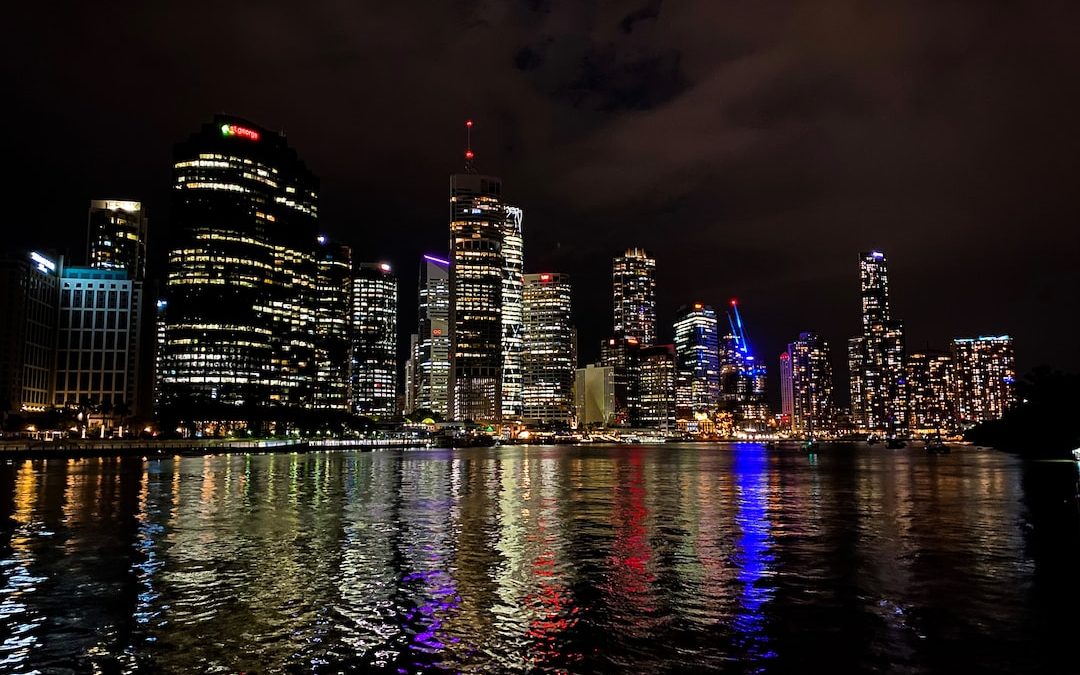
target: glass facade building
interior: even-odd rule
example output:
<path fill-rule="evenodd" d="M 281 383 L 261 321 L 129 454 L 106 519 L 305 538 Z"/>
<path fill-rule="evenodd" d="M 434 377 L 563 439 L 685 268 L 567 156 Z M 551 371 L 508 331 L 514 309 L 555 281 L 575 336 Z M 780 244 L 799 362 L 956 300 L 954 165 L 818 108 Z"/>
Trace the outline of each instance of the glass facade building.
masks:
<path fill-rule="evenodd" d="M 613 272 L 614 337 L 633 337 L 646 346 L 656 342 L 656 288 L 655 275 L 656 261 L 640 248 L 626 249 L 625 255 L 614 258 Z"/>
<path fill-rule="evenodd" d="M 568 275 L 554 273 L 524 274 L 523 311 L 525 345 L 523 355 L 523 420 L 530 423 L 569 425 L 574 418 L 574 380 L 576 368 L 576 337 L 571 318 L 571 283 Z"/>
<path fill-rule="evenodd" d="M 675 348 L 677 363 L 676 413 L 678 419 L 688 419 L 715 414 L 719 402 L 719 343 L 717 317 L 712 307 L 701 303 L 681 307 L 674 322 Z"/>
<path fill-rule="evenodd" d="M 397 411 L 396 387 L 397 377 L 397 329 L 398 297 L 397 280 L 387 263 L 364 263 L 357 266 L 353 277 L 352 336 L 352 385 L 353 411 L 358 414 L 376 418 L 393 417 Z"/>
<path fill-rule="evenodd" d="M 524 335 L 522 298 L 523 288 L 523 209 L 513 206 L 506 206 L 503 227 L 503 240 L 502 247 L 504 263 L 501 304 L 503 333 L 502 398 L 502 416 L 504 420 L 521 419 L 523 412 L 523 363 Z"/>
<path fill-rule="evenodd" d="M 503 242 L 506 212 L 502 199 L 502 185 L 500 178 L 469 173 L 450 175 L 450 248 L 451 254 L 449 315 L 451 332 L 450 379 L 451 419 L 495 422 L 501 419 L 503 398 L 502 391 L 503 350 L 502 293 L 506 265 L 503 252 Z"/>
<path fill-rule="evenodd" d="M 60 273 L 63 259 L 32 251 L 15 250 L 0 253 L 0 335 L 0 419 L 5 413 L 42 412 L 52 405 L 53 377 L 56 355 Z"/>
<path fill-rule="evenodd" d="M 317 239 L 315 250 L 316 273 L 314 302 L 315 322 L 315 348 L 316 376 L 314 386 L 314 407 L 321 410 L 349 411 L 351 396 L 350 321 L 352 301 L 351 289 L 352 277 L 352 256 L 350 247 L 321 235 Z"/>
<path fill-rule="evenodd" d="M 318 182 L 281 135 L 241 119 L 220 115 L 174 149 L 173 219 L 176 240 L 169 254 L 161 370 L 162 404 L 191 409 L 195 419 L 245 419 L 247 406 L 313 407 L 316 375 L 315 301 L 317 270 L 312 249 L 317 236 Z"/>
<path fill-rule="evenodd" d="M 429 409 L 446 419 L 449 413 L 449 389 L 450 351 L 449 308 L 450 299 L 449 282 L 450 261 L 433 255 L 425 255 L 422 260 L 419 282 L 419 318 L 415 346 L 411 351 L 413 391 L 410 397 L 412 409 Z"/>

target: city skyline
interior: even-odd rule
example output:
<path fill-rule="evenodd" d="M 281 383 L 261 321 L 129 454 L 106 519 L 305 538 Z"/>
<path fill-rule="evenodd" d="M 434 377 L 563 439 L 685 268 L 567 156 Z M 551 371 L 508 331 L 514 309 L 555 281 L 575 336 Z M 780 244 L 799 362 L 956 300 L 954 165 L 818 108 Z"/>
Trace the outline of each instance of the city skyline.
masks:
<path fill-rule="evenodd" d="M 345 324 L 349 297 L 335 298 L 341 283 L 351 278 L 356 286 L 353 302 L 360 303 L 360 288 L 366 269 L 389 273 L 392 267 L 387 263 L 353 263 L 350 246 L 330 240 L 324 233 L 312 238 L 316 241 L 303 242 L 304 236 L 291 233 L 282 242 L 291 242 L 278 250 L 289 256 L 303 256 L 283 273 L 298 275 L 288 283 L 298 289 L 309 287 L 317 291 L 317 302 L 308 309 L 301 295 L 290 300 L 283 294 L 276 302 L 297 303 L 295 311 L 285 304 L 289 325 L 297 327 L 302 316 L 318 317 L 303 339 L 312 341 L 313 367 L 306 355 L 298 362 L 306 371 L 287 366 L 285 372 L 292 372 L 301 388 L 285 389 L 274 395 L 251 397 L 249 402 L 284 402 L 283 394 L 289 396 L 298 391 L 302 397 L 286 405 L 348 411 L 347 401 L 353 401 L 352 412 L 379 417 L 411 412 L 418 400 L 417 361 L 418 337 L 415 333 L 403 340 L 400 316 L 409 312 L 408 302 L 398 302 L 398 279 L 394 276 L 385 301 L 386 327 L 390 332 L 381 337 L 382 374 L 374 375 L 362 372 L 354 358 L 351 366 L 341 362 L 346 335 L 333 326 Z M 478 351 L 468 346 L 476 355 L 491 352 L 493 367 L 489 389 L 475 399 L 493 404 L 491 411 L 475 411 L 449 417 L 456 418 L 499 420 L 529 419 L 529 415 L 521 415 L 520 394 L 508 394 L 509 373 L 521 371 L 521 364 L 511 368 L 516 349 L 507 345 L 517 341 L 519 351 L 523 335 L 520 310 L 523 241 L 523 208 L 507 205 L 503 199 L 501 179 L 475 173 L 475 155 L 468 140 L 464 153 L 466 173 L 450 174 L 450 222 L 451 242 L 472 241 L 471 227 L 490 228 L 491 252 L 487 254 L 488 244 L 476 249 L 473 243 L 448 257 L 462 256 L 463 270 L 476 269 L 473 259 L 478 253 L 490 257 L 490 269 L 476 278 L 492 278 L 490 305 L 493 331 L 487 340 L 488 346 Z M 187 141 L 177 144 L 176 187 L 182 196 L 193 189 L 205 191 L 214 203 L 228 207 L 218 215 L 229 214 L 234 193 L 257 195 L 262 191 L 283 189 L 282 197 L 272 197 L 278 208 L 287 208 L 301 215 L 315 225 L 311 232 L 325 231 L 318 221 L 317 205 L 319 177 L 308 171 L 293 149 L 285 145 L 284 137 L 242 118 L 218 115 Z M 891 311 L 888 265 L 885 254 L 877 249 L 860 253 L 861 336 L 848 339 L 848 388 L 851 394 L 851 416 L 855 428 L 867 433 L 891 435 L 897 433 L 906 435 L 908 423 L 917 421 L 914 416 L 924 411 L 909 410 L 906 381 L 923 372 L 907 369 L 908 354 L 922 359 L 923 354 L 906 348 L 903 322 L 895 319 Z M 658 327 L 666 324 L 666 317 L 656 317 L 656 259 L 639 247 L 629 247 L 623 255 L 614 256 L 612 277 L 614 330 L 619 340 L 637 341 L 636 333 L 641 335 L 640 345 L 634 347 L 631 359 L 642 359 L 630 375 L 620 375 L 617 367 L 615 380 L 641 378 L 646 374 L 635 370 L 657 356 L 646 356 L 645 347 L 665 345 Z M 115 260 L 131 260 L 127 267 L 141 275 L 147 254 L 146 214 L 140 201 L 91 200 L 90 217 L 87 228 L 86 258 L 94 265 L 109 269 L 127 269 L 116 265 Z M 756 367 L 746 338 L 736 299 L 731 299 L 728 316 L 731 332 L 724 337 L 727 368 L 734 368 L 730 375 L 723 375 L 723 369 L 715 386 L 726 389 L 725 399 L 751 408 L 740 408 L 739 417 L 762 422 L 769 417 L 767 408 L 758 409 L 756 401 L 763 401 L 783 414 L 788 414 L 786 399 L 788 383 L 785 369 L 766 386 L 764 363 L 758 358 Z M 239 254 L 220 252 L 208 257 L 198 248 L 182 248 L 185 238 L 172 242 L 170 257 L 174 275 L 168 285 L 183 284 L 178 288 L 195 288 L 191 284 L 206 284 L 216 274 L 211 266 L 201 272 L 190 264 L 205 265 L 221 256 Z M 230 155 L 230 137 L 242 135 L 241 154 L 259 146 L 258 141 L 270 142 L 268 155 L 266 149 L 253 150 L 258 174 L 241 173 L 239 159 Z M 569 368 L 571 372 L 576 368 L 591 363 L 609 362 L 605 351 L 600 360 L 579 357 L 576 341 L 578 332 L 567 303 L 567 319 L 575 337 Z M 201 236 L 196 229 L 195 240 L 220 241 L 224 247 L 245 241 L 241 232 L 215 234 L 214 225 Z M 234 379 L 211 380 L 208 373 L 192 372 L 193 381 L 214 385 L 208 396 L 217 399 L 222 382 L 230 383 Z M 361 395 L 368 377 L 376 377 L 382 403 L 361 402 L 368 394 Z M 642 405 L 644 391 L 636 392 L 641 380 L 626 389 L 631 423 L 644 409 L 635 412 L 631 399 Z M 279 231 L 281 217 L 253 211 L 257 224 L 264 221 L 272 226 L 268 231 Z M 653 392 L 667 399 L 674 410 L 685 395 L 675 391 L 683 387 L 673 383 L 671 392 Z M 138 241 L 138 247 L 125 251 L 122 258 L 116 258 L 112 240 Z M 676 315 L 673 328 L 676 352 L 679 344 L 682 317 L 689 306 L 683 306 Z M 167 360 L 162 362 L 159 355 L 159 378 L 165 373 L 164 384 L 167 392 L 173 373 Z M 1015 376 L 1015 360 L 1011 338 L 1006 336 L 1009 351 L 1007 365 L 1010 379 Z M 175 213 L 185 214 L 189 199 L 185 197 L 174 202 Z M 229 222 L 226 228 L 249 227 L 241 224 L 251 216 L 241 215 Z M 454 265 L 425 253 L 421 270 L 435 262 Z M 293 201 L 298 189 L 291 187 L 295 175 L 299 175 L 301 201 Z M 422 311 L 417 315 L 423 324 L 424 295 L 421 272 L 420 302 Z M 284 166 L 296 165 L 280 175 L 273 162 L 284 162 Z M 198 160 L 191 160 L 192 144 L 203 149 Z M 260 265 L 243 254 L 237 260 L 243 265 Z M 248 182 L 250 189 L 230 185 L 229 180 Z M 446 403 L 451 404 L 455 395 L 452 387 L 448 387 Z M 805 426 L 796 417 L 787 419 L 797 429 Z M 367 301 L 353 307 L 354 317 L 363 315 L 368 310 L 355 314 Z M 133 213 L 137 219 L 134 230 L 126 213 Z M 573 407 L 571 386 L 567 391 L 568 408 Z M 679 419 L 687 419 L 689 406 L 678 413 Z M 953 337 L 953 350 L 958 344 L 970 339 Z M 351 370 L 351 382 L 339 381 L 338 375 L 348 376 Z M 158 300 L 159 315 L 167 304 L 166 300 Z M 452 337 L 455 333 L 452 318 L 447 325 Z M 353 352 L 363 343 L 354 336 Z M 453 274 L 449 274 L 449 290 L 454 288 Z M 718 340 L 713 314 L 713 341 Z M 1004 391 L 1000 400 L 1008 401 L 1011 395 Z M 263 165 L 264 157 L 274 157 L 269 165 Z M 825 360 L 835 359 L 826 348 Z M 227 145 L 219 147 L 216 139 L 224 139 Z M 470 120 L 465 125 L 470 133 L 474 123 Z M 791 344 L 783 354 L 793 355 Z M 158 328 L 159 335 L 169 333 L 167 329 Z M 272 378 L 261 383 L 275 386 Z M 833 368 L 830 361 L 828 368 L 830 381 Z M 352 331 L 356 332 L 361 324 L 354 323 Z M 374 300 L 384 294 L 380 292 L 370 297 Z M 204 154 L 208 150 L 227 154 Z M 692 308 L 701 309 L 702 303 L 695 303 Z M 926 351 L 941 351 L 928 345 Z M 471 293 L 470 286 L 464 286 L 464 292 Z M 615 344 L 606 338 L 603 345 Z M 248 285 L 241 278 L 240 288 Z M 765 392 L 766 399 L 760 399 L 760 392 Z M 447 374 L 454 378 L 452 366 Z M 781 405 L 776 406 L 776 398 L 781 398 Z M 462 335 L 470 335 L 467 326 Z M 931 399 L 923 396 L 928 406 Z M 260 311 L 256 302 L 252 309 Z M 166 340 L 166 356 L 170 348 Z M 291 246 L 298 252 L 289 253 Z M 452 317 L 454 302 L 450 303 Z M 407 349 L 404 359 L 400 354 Z"/>
<path fill-rule="evenodd" d="M 895 314 L 905 318 L 909 348 L 943 345 L 956 334 L 1007 333 L 1017 338 L 1019 371 L 1043 364 L 1080 371 L 1080 357 L 1070 346 L 1079 318 L 1057 313 L 1078 286 L 1076 220 L 1065 167 L 1077 153 L 1073 135 L 1057 133 L 1076 99 L 1077 85 L 1048 75 L 1055 50 L 1077 51 L 1057 30 L 1068 22 L 1037 8 L 889 7 L 876 19 L 837 4 L 828 10 L 844 28 L 834 37 L 813 21 L 770 28 L 759 12 L 735 16 L 718 7 L 669 5 L 640 13 L 638 3 L 612 3 L 583 22 L 572 7 L 552 5 L 484 16 L 479 9 L 327 8 L 268 51 L 264 36 L 294 22 L 288 8 L 270 3 L 248 13 L 230 7 L 210 26 L 158 8 L 119 21 L 84 8 L 49 20 L 56 28 L 34 38 L 43 8 L 15 8 L 5 67 L 15 104 L 5 111 L 12 163 L 23 168 L 5 188 L 12 217 L 5 229 L 13 243 L 26 246 L 41 231 L 71 260 L 82 248 L 87 200 L 105 197 L 140 200 L 151 220 L 152 276 L 161 277 L 164 246 L 176 232 L 169 216 L 169 148 L 211 112 L 226 110 L 286 132 L 323 183 L 322 218 L 329 236 L 353 245 L 358 260 L 387 260 L 403 271 L 401 297 L 415 296 L 415 273 L 406 267 L 423 252 L 444 250 L 445 175 L 459 167 L 462 119 L 475 119 L 477 165 L 512 184 L 512 201 L 528 212 L 526 267 L 571 273 L 579 286 L 575 315 L 586 360 L 608 330 L 588 317 L 606 307 L 608 290 L 589 265 L 630 245 L 645 247 L 658 261 L 658 314 L 669 318 L 684 303 L 699 300 L 718 306 L 735 295 L 754 311 L 759 353 L 774 356 L 801 330 L 816 330 L 842 354 L 845 339 L 859 332 L 849 285 L 851 252 L 881 247 L 893 260 Z M 383 67 L 383 42 L 359 35 L 399 35 L 420 29 L 422 48 Z M 491 77 L 461 82 L 431 72 L 487 63 Z M 941 28 L 904 43 L 891 28 L 925 23 Z M 108 50 L 90 39 L 104 31 L 113 36 Z M 280 96 L 285 81 L 298 83 L 297 96 Z M 402 316 L 402 335 L 410 334 L 416 317 Z M 170 77 L 156 75 L 151 64 L 168 64 Z M 183 36 L 210 30 L 210 43 Z M 266 68 L 255 68 L 252 54 L 265 54 Z M 977 85 L 989 78 L 1001 83 L 991 91 Z"/>

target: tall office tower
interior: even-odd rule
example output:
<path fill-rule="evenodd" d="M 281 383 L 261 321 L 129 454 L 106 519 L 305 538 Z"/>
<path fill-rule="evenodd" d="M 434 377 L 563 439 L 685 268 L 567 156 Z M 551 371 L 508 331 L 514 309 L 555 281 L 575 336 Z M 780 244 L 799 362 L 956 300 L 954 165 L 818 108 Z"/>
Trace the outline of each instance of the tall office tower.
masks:
<path fill-rule="evenodd" d="M 142 283 L 129 279 L 125 268 L 103 269 L 83 267 L 68 267 L 63 269 L 60 281 L 60 303 L 59 334 L 53 404 L 57 406 L 85 406 L 90 417 L 99 419 L 103 426 L 111 427 L 134 413 L 139 394 L 140 335 L 142 323 Z"/>
<path fill-rule="evenodd" d="M 433 255 L 424 255 L 419 278 L 419 316 L 416 348 L 413 353 L 415 390 L 414 409 L 428 409 L 446 419 L 449 413 L 449 388 L 451 337 L 449 327 L 449 307 L 450 301 L 449 278 L 450 261 Z"/>
<path fill-rule="evenodd" d="M 52 404 L 53 376 L 55 366 L 61 259 L 35 252 L 15 250 L 0 252 L 0 321 L 0 429 L 8 413 L 37 412 L 44 411 Z"/>
<path fill-rule="evenodd" d="M 451 419 L 493 422 L 501 419 L 503 407 L 502 383 L 504 356 L 502 294 L 507 265 L 504 249 L 507 210 L 502 201 L 501 178 L 476 174 L 470 145 L 465 152 L 465 173 L 450 175 L 450 249 L 451 253 L 450 292 L 451 363 L 449 387 Z M 472 121 L 465 125 L 471 133 Z"/>
<path fill-rule="evenodd" d="M 178 234 L 168 259 L 167 306 L 161 379 L 163 404 L 193 410 L 188 418 L 207 421 L 250 420 L 250 406 L 312 407 L 316 373 L 314 295 L 317 272 L 312 246 L 317 234 L 318 181 L 287 143 L 284 136 L 237 118 L 220 115 L 175 148 L 173 226 Z"/>
<path fill-rule="evenodd" d="M 786 428 L 791 428 L 793 419 L 794 409 L 794 388 L 791 358 L 788 351 L 784 351 L 779 355 L 780 365 L 781 412 L 781 425 Z"/>
<path fill-rule="evenodd" d="M 673 345 L 654 345 L 642 347 L 636 354 L 638 377 L 639 413 L 633 424 L 637 426 L 675 430 L 675 399 L 676 367 L 675 350 Z"/>
<path fill-rule="evenodd" d="M 655 259 L 648 256 L 644 249 L 630 248 L 621 256 L 615 258 L 613 264 L 614 330 L 614 337 L 633 337 L 646 346 L 652 344 L 656 341 L 656 308 Z"/>
<path fill-rule="evenodd" d="M 391 417 L 396 414 L 397 346 L 397 325 L 398 299 L 397 280 L 387 263 L 362 263 L 357 266 L 353 277 L 352 308 L 352 385 L 353 411 L 358 414 L 378 418 Z"/>
<path fill-rule="evenodd" d="M 332 241 L 321 235 L 316 239 L 315 258 L 316 266 L 315 293 L 313 297 L 315 314 L 315 341 L 316 377 L 314 385 L 314 408 L 347 412 L 350 408 L 351 360 L 350 322 L 352 301 L 352 252 L 347 245 Z"/>
<path fill-rule="evenodd" d="M 502 417 L 508 420 L 521 418 L 523 410 L 522 388 L 523 384 L 522 352 L 524 347 L 522 309 L 523 267 L 523 209 L 507 205 L 503 227 L 503 242 L 504 274 L 502 286 L 503 365 L 502 370 Z"/>
<path fill-rule="evenodd" d="M 574 396 L 578 428 L 605 427 L 613 424 L 616 412 L 614 368 L 590 364 L 583 368 L 578 368 L 575 375 Z"/>
<path fill-rule="evenodd" d="M 951 347 L 954 370 L 954 397 L 959 424 L 965 428 L 982 422 L 1001 418 L 1007 409 L 1015 404 L 1015 358 L 1012 337 L 1002 336 L 954 339 Z"/>
<path fill-rule="evenodd" d="M 814 332 L 800 333 L 799 339 L 788 346 L 793 398 L 792 428 L 796 432 L 806 436 L 811 436 L 834 430 L 835 413 L 833 395 L 832 373 L 828 343 Z"/>
<path fill-rule="evenodd" d="M 523 300 L 523 314 L 525 347 L 523 353 L 523 420 L 533 423 L 569 424 L 574 418 L 574 379 L 576 368 L 576 336 L 571 317 L 571 283 L 567 274 L 542 273 L 524 275 Z"/>
<path fill-rule="evenodd" d="M 719 344 L 716 314 L 712 307 L 701 303 L 680 307 L 674 325 L 676 358 L 677 362 L 676 414 L 680 420 L 715 414 L 719 401 Z"/>
<path fill-rule="evenodd" d="M 147 250 L 147 220 L 140 202 L 116 200 L 91 200 L 88 218 L 88 266 L 97 269 L 124 270 L 132 281 L 143 281 L 146 276 Z"/>
<path fill-rule="evenodd" d="M 601 365 L 612 368 L 615 400 L 615 410 L 611 424 L 620 426 L 632 424 L 639 415 L 639 400 L 638 396 L 639 380 L 636 355 L 641 346 L 637 338 L 629 337 L 610 338 L 601 342 Z"/>
<path fill-rule="evenodd" d="M 952 432 L 955 425 L 955 414 L 952 358 L 948 354 L 928 352 L 909 354 L 907 360 L 907 383 L 909 414 L 909 427 L 911 432 L 923 435 Z"/>
<path fill-rule="evenodd" d="M 862 431 L 892 435 L 906 435 L 908 418 L 906 403 L 904 333 L 902 322 L 892 319 L 890 311 L 887 261 L 883 252 L 871 251 L 860 254 L 860 276 L 862 333 L 860 337 L 849 341 L 849 365 L 858 369 L 851 372 L 852 409 L 855 426 Z"/>

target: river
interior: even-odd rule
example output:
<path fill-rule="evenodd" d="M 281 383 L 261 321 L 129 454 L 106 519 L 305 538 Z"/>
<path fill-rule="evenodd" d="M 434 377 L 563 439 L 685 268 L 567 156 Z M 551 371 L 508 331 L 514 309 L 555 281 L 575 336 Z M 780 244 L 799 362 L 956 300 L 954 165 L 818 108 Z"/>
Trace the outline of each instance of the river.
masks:
<path fill-rule="evenodd" d="M 1080 536 L 1076 502 L 1076 465 L 1065 461 L 1030 465 L 993 450 L 962 448 L 940 457 L 915 449 L 826 447 L 815 454 L 745 445 L 530 447 L 228 455 L 193 457 L 10 461 L 0 463 L 0 672 L 645 672 L 1072 672 Z"/>

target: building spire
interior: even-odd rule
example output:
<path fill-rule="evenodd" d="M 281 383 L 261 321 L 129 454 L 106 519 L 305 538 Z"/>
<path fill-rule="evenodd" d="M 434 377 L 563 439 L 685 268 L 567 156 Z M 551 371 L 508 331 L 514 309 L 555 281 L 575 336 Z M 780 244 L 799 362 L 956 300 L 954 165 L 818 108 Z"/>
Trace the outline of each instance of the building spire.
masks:
<path fill-rule="evenodd" d="M 466 148 L 464 153 L 465 163 L 465 169 L 466 173 L 475 173 L 476 170 L 473 164 L 474 154 L 471 148 L 471 130 L 474 122 L 470 119 L 465 122 L 466 132 Z"/>

